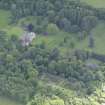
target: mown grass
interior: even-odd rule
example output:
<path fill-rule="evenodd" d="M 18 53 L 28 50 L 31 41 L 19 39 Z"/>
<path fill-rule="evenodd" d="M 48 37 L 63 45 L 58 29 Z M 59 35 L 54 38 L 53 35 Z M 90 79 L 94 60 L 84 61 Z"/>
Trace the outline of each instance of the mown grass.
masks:
<path fill-rule="evenodd" d="M 105 8 L 105 0 L 80 0 L 80 1 L 92 6 L 98 8 Z"/>

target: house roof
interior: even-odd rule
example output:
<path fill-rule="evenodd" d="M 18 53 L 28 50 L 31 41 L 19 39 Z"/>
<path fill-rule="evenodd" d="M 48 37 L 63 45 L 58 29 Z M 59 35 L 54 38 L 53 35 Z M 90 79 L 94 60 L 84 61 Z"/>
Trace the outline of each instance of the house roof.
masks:
<path fill-rule="evenodd" d="M 20 39 L 23 46 L 29 45 L 36 36 L 37 35 L 33 32 L 26 32 Z"/>

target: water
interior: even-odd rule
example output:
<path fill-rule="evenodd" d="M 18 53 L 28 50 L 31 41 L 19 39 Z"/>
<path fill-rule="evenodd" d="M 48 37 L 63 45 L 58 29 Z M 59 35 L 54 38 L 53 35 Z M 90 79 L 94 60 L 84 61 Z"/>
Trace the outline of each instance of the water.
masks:
<path fill-rule="evenodd" d="M 2 97 L 0 95 L 0 105 L 23 105 L 15 101 L 8 98 Z"/>

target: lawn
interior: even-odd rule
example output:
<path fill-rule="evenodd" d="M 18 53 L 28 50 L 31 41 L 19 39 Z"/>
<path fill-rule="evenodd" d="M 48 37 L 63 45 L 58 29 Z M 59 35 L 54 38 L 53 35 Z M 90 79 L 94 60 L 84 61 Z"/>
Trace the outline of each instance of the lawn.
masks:
<path fill-rule="evenodd" d="M 80 1 L 88 4 L 94 7 L 99 8 L 105 8 L 105 0 L 80 0 Z"/>

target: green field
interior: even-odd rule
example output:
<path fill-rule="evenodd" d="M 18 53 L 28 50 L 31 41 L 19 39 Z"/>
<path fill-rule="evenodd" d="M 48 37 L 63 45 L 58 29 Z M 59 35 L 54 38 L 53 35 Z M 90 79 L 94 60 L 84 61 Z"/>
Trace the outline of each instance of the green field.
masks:
<path fill-rule="evenodd" d="M 94 37 L 95 47 L 92 49 L 93 51 L 98 53 L 101 54 L 105 54 L 105 22 L 101 22 L 92 30 L 92 34 Z M 76 48 L 83 49 L 87 49 L 88 47 L 88 36 L 86 39 L 77 44 Z"/>
<path fill-rule="evenodd" d="M 19 35 L 23 33 L 23 30 L 17 25 L 11 25 L 9 24 L 10 22 L 11 13 L 9 11 L 1 10 L 0 11 L 0 30 L 6 31 L 5 32 L 9 35 Z"/>
<path fill-rule="evenodd" d="M 41 35 L 37 36 L 37 37 L 34 42 L 35 44 L 40 43 L 44 41 L 49 48 L 53 48 L 56 47 L 60 49 L 62 53 L 69 51 L 71 51 L 75 49 L 89 49 L 88 44 L 89 46 L 89 39 L 88 37 L 82 41 L 78 41 L 75 36 L 75 34 L 73 35 L 74 34 L 70 34 L 63 32 L 59 32 L 58 35 L 50 36 L 44 37 L 46 36 L 39 36 Z M 105 22 L 101 22 L 91 31 L 93 32 L 91 32 L 94 38 L 94 42 L 95 44 L 93 49 L 92 50 L 97 53 L 102 54 L 104 54 L 105 56 Z M 75 45 L 74 49 L 70 48 L 70 44 L 72 41 Z M 64 43 L 64 37 L 67 36 L 68 38 L 68 39 L 67 43 Z M 63 43 L 63 46 L 60 46 L 61 43 Z"/>
<path fill-rule="evenodd" d="M 80 0 L 80 1 L 88 4 L 94 7 L 99 8 L 105 8 L 105 0 Z"/>
<path fill-rule="evenodd" d="M 0 11 L 0 28 L 2 28 L 7 27 L 10 21 L 10 17 L 11 15 L 9 11 L 1 10 Z"/>
<path fill-rule="evenodd" d="M 15 101 L 8 99 L 4 97 L 1 97 L 0 95 L 0 105 L 23 105 Z"/>

